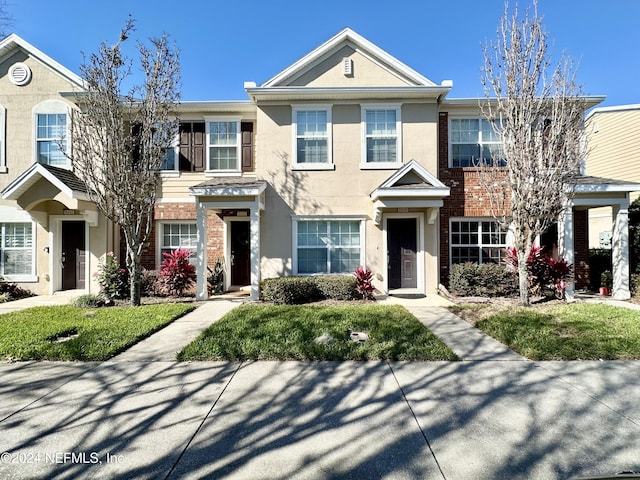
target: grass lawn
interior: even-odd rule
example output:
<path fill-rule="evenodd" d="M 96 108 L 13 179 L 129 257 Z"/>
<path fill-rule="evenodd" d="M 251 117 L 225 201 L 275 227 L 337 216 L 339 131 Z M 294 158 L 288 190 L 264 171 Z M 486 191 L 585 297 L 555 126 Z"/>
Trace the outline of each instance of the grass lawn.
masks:
<path fill-rule="evenodd" d="M 575 303 L 531 308 L 521 308 L 505 307 L 496 311 L 491 311 L 491 307 L 478 307 L 454 312 L 461 316 L 466 316 L 471 312 L 477 319 L 476 326 L 522 355 L 535 360 L 547 360 L 640 359 L 640 311 L 598 304 Z"/>
<path fill-rule="evenodd" d="M 213 324 L 177 355 L 179 360 L 372 360 L 457 360 L 456 355 L 405 309 L 399 306 L 357 305 L 323 306 L 276 306 L 244 305 L 233 310 L 219 321 Z M 349 331 L 368 332 L 369 342 L 357 343 L 349 340 Z M 313 341 L 325 333 L 329 334 L 336 340 L 330 344 L 318 344 Z"/>
<path fill-rule="evenodd" d="M 66 360 L 99 361 L 108 359 L 148 336 L 195 308 L 192 304 L 159 304 L 135 307 L 114 307 L 94 309 L 86 309 L 73 306 L 58 306 L 36 307 L 0 315 L 0 359 L 9 358 L 15 360 Z"/>

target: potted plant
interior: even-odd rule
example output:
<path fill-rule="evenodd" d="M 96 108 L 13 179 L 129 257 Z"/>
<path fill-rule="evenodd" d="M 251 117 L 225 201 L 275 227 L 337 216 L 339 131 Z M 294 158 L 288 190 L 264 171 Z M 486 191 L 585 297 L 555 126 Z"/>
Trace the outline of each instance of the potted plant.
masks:
<path fill-rule="evenodd" d="M 606 270 L 601 273 L 600 287 L 599 291 L 601 295 L 605 296 L 609 296 L 612 288 L 613 278 L 611 270 Z"/>

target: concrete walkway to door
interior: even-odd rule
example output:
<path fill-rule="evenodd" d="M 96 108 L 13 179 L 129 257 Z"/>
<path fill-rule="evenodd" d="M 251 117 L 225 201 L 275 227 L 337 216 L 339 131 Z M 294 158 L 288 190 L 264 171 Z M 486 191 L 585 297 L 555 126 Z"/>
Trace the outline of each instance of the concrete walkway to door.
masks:
<path fill-rule="evenodd" d="M 0 314 L 17 311 L 37 306 L 65 305 L 71 303 L 76 298 L 86 293 L 84 290 L 68 290 L 56 292 L 52 295 L 39 295 L 9 302 L 4 303 L 0 303 Z"/>

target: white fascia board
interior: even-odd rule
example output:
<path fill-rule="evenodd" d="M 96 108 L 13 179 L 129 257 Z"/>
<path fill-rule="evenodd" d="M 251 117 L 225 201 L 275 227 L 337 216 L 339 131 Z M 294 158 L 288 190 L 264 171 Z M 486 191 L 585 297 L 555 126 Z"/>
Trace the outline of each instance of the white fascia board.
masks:
<path fill-rule="evenodd" d="M 450 188 L 436 188 L 422 189 L 418 188 L 396 189 L 392 189 L 378 188 L 370 196 L 373 201 L 386 198 L 405 198 L 428 199 L 430 200 L 435 199 L 441 199 L 450 195 Z"/>
<path fill-rule="evenodd" d="M 197 196 L 258 196 L 265 190 L 266 184 L 259 187 L 243 188 L 245 187 L 191 187 L 189 190 L 192 195 Z"/>

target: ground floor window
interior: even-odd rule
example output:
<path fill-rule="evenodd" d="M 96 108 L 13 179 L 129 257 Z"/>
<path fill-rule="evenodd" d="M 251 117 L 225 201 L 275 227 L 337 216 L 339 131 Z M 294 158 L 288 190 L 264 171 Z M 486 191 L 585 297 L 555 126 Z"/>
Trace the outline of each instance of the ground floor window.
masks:
<path fill-rule="evenodd" d="M 470 220 L 467 219 L 463 220 L 451 220 L 451 235 L 450 242 L 451 264 L 470 262 L 475 263 L 500 263 L 504 255 L 503 251 L 506 246 L 506 230 L 502 229 L 497 222 L 490 220 L 484 220 L 478 219 Z"/>
<path fill-rule="evenodd" d="M 33 223 L 0 223 L 0 275 L 8 277 L 23 275 L 34 275 L 34 250 L 33 227 Z"/>
<path fill-rule="evenodd" d="M 191 253 L 190 257 L 192 263 L 195 263 L 197 243 L 197 231 L 195 223 L 162 223 L 160 226 L 160 236 L 159 263 L 162 263 L 165 254 L 177 249 L 188 249 Z"/>
<path fill-rule="evenodd" d="M 294 221 L 294 236 L 296 243 L 294 250 L 298 274 L 339 274 L 352 273 L 359 265 L 364 264 L 362 257 L 364 251 L 363 244 L 364 236 L 362 232 L 363 220 L 311 220 L 299 219 Z"/>

